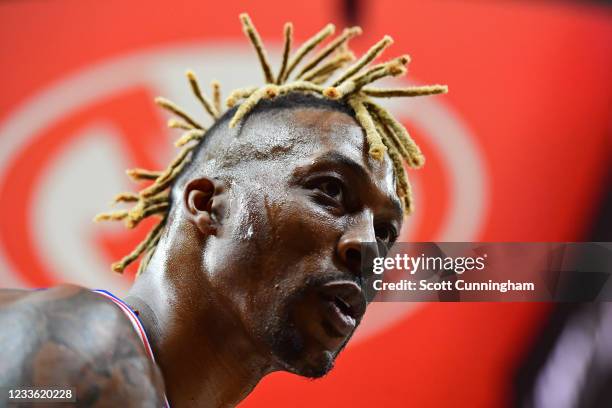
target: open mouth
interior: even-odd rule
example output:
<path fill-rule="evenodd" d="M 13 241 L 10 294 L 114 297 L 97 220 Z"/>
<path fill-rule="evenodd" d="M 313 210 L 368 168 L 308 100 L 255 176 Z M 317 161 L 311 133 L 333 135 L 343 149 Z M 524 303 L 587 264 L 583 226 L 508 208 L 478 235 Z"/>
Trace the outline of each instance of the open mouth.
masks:
<path fill-rule="evenodd" d="M 322 325 L 327 334 L 331 337 L 345 337 L 352 333 L 363 315 L 365 311 L 365 300 L 360 288 L 354 282 L 344 281 L 339 282 L 332 282 L 324 285 L 320 295 L 324 304 L 324 309 Z"/>
<path fill-rule="evenodd" d="M 333 302 L 336 307 L 340 310 L 340 312 L 346 316 L 351 317 L 354 321 L 355 319 L 355 313 L 350 305 L 345 301 L 341 298 L 337 296 L 334 296 Z"/>

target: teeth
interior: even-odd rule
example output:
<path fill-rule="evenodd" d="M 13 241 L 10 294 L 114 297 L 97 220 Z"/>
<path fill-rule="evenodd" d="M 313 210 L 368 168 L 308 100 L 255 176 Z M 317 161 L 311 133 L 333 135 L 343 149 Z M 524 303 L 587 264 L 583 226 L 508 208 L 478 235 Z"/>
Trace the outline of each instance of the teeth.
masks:
<path fill-rule="evenodd" d="M 351 308 L 344 300 L 337 296 L 335 296 L 334 301 L 335 303 L 341 311 L 341 312 L 350 317 L 353 318 L 351 311 Z"/>

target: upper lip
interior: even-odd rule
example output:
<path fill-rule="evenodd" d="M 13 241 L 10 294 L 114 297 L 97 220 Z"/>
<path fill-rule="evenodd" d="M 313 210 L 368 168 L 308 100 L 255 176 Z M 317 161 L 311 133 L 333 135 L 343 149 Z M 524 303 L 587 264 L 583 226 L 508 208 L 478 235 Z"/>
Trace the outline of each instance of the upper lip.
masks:
<path fill-rule="evenodd" d="M 321 294 L 324 298 L 337 304 L 343 313 L 347 314 L 358 322 L 360 321 L 365 312 L 366 306 L 366 301 L 360 286 L 354 282 L 346 280 L 342 280 L 340 281 L 334 281 L 324 284 L 321 290 Z"/>

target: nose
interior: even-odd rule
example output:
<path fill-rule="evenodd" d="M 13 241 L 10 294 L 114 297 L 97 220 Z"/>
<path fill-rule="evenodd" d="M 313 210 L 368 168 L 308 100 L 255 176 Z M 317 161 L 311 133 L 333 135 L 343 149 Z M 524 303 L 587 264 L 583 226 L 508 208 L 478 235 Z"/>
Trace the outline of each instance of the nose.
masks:
<path fill-rule="evenodd" d="M 373 244 L 376 241 L 372 217 L 363 217 L 351 225 L 344 233 L 339 240 L 337 246 L 337 252 L 341 260 L 350 271 L 356 276 L 361 277 L 362 273 L 362 263 L 366 255 L 366 252 L 371 245 L 363 245 L 367 243 Z"/>

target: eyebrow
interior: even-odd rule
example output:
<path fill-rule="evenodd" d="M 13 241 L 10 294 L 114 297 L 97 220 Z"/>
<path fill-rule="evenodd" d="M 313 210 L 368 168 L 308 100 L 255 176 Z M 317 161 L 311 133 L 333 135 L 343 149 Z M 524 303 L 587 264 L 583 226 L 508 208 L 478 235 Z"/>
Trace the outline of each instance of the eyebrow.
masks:
<path fill-rule="evenodd" d="M 345 155 L 337 151 L 331 151 L 319 156 L 315 161 L 315 166 L 319 162 L 333 162 L 347 168 L 356 175 L 359 179 L 370 179 L 370 175 L 362 165 Z M 400 201 L 389 195 L 386 195 L 387 199 L 392 203 L 394 211 L 399 219 L 403 218 L 403 210 Z"/>

